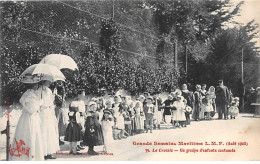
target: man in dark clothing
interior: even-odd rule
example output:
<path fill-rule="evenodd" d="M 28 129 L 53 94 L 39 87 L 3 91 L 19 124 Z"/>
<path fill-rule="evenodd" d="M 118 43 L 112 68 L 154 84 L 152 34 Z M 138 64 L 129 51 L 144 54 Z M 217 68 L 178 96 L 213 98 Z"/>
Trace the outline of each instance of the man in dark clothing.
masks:
<path fill-rule="evenodd" d="M 222 119 L 224 113 L 224 119 L 228 120 L 228 111 L 227 107 L 229 103 L 230 97 L 228 88 L 223 84 L 223 80 L 219 80 L 219 82 L 218 80 L 219 86 L 216 87 L 216 105 L 218 113 L 218 119 Z"/>

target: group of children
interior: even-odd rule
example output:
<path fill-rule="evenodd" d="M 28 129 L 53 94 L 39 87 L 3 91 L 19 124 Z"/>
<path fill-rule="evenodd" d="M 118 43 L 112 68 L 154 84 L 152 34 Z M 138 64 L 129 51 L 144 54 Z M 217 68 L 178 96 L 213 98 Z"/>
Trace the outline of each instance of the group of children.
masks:
<path fill-rule="evenodd" d="M 70 142 L 70 153 L 75 154 L 79 154 L 78 151 L 84 146 L 89 146 L 88 154 L 93 155 L 97 155 L 98 153 L 94 151 L 94 146 L 104 145 L 104 152 L 110 152 L 111 143 L 115 140 L 126 138 L 135 134 L 146 133 L 152 133 L 154 128 L 160 128 L 161 123 L 166 123 L 166 129 L 171 124 L 176 127 L 185 127 L 190 124 L 190 115 L 194 115 L 194 110 L 196 107 L 196 101 L 194 100 L 199 89 L 193 94 L 185 92 L 185 86 L 183 90 L 177 90 L 168 95 L 168 99 L 163 102 L 161 98 L 158 96 L 151 97 L 147 92 L 145 96 L 141 95 L 134 101 L 130 96 L 121 97 L 116 95 L 106 101 L 102 98 L 98 99 L 93 97 L 90 102 L 86 105 L 87 109 L 85 109 L 84 101 L 83 100 L 85 95 L 84 91 L 80 91 L 76 100 L 71 102 L 69 109 L 69 118 L 70 122 L 66 130 L 65 141 Z M 210 117 L 210 113 L 215 110 L 214 101 L 214 88 L 210 87 L 209 91 L 205 92 L 204 97 L 200 97 L 200 113 L 203 112 L 204 118 L 209 121 Z M 230 113 L 231 119 L 236 117 L 239 113 L 238 108 L 239 98 L 234 98 L 229 111 Z M 85 112 L 79 112 L 81 111 L 87 111 Z"/>
<path fill-rule="evenodd" d="M 104 152 L 109 152 L 110 144 L 115 140 L 121 139 L 125 138 L 134 134 L 138 134 L 144 132 L 148 132 L 149 129 L 152 134 L 154 116 L 156 109 L 153 97 L 150 96 L 146 98 L 142 97 L 136 101 L 132 101 L 130 96 L 122 97 L 118 96 L 114 96 L 113 100 L 109 99 L 104 103 L 103 98 L 99 99 L 93 98 L 88 104 L 87 109 L 85 113 L 79 112 L 81 107 L 82 108 L 86 107 L 82 103 L 85 95 L 84 91 L 79 91 L 77 99 L 71 102 L 69 106 L 69 123 L 67 127 L 64 140 L 70 142 L 70 153 L 76 155 L 81 153 L 77 152 L 84 146 L 89 146 L 88 154 L 93 155 L 97 155 L 98 153 L 94 151 L 94 146 L 104 145 Z M 85 120 L 83 124 L 82 120 Z"/>
<path fill-rule="evenodd" d="M 175 127 L 185 127 L 190 124 L 190 114 L 194 120 L 201 119 L 209 120 L 216 109 L 215 101 L 216 97 L 214 87 L 210 87 L 206 92 L 206 86 L 197 85 L 194 93 L 187 90 L 187 85 L 182 85 L 182 90 L 177 89 L 169 94 L 167 100 L 163 101 L 161 95 L 154 95 L 153 97 L 147 92 L 135 99 L 129 96 L 122 96 L 116 95 L 106 100 L 102 98 L 93 98 L 86 106 L 85 101 L 85 90 L 79 90 L 76 98 L 69 104 L 69 112 L 63 112 L 66 110 L 60 110 L 64 105 L 65 98 L 56 98 L 58 93 L 52 92 L 49 88 L 51 82 L 47 80 L 39 81 L 36 77 L 27 75 L 22 82 L 27 83 L 27 90 L 20 99 L 23 109 L 22 115 L 19 119 L 15 133 L 13 143 L 8 147 L 11 154 L 16 151 L 15 145 L 19 142 L 23 141 L 30 147 L 30 151 L 27 156 L 23 156 L 25 160 L 34 160 L 53 159 L 57 158 L 53 154 L 59 150 L 59 137 L 58 133 L 63 129 L 66 129 L 64 140 L 70 142 L 70 153 L 74 155 L 82 154 L 78 151 L 85 149 L 81 146 L 89 146 L 88 155 L 97 155 L 98 153 L 94 151 L 94 147 L 103 145 L 104 153 L 111 152 L 111 146 L 114 140 L 122 139 L 132 135 L 147 132 L 152 133 L 154 128 L 160 128 L 161 123 L 166 123 L 167 129 L 171 123 Z M 239 98 L 235 96 L 232 100 L 228 111 L 231 119 L 235 119 L 239 112 L 238 108 L 239 104 Z M 57 123 L 64 121 L 65 116 L 60 113 L 68 114 L 69 123 L 63 128 Z M 22 160 L 22 158 L 16 159 L 16 156 L 11 156 L 10 160 Z"/>

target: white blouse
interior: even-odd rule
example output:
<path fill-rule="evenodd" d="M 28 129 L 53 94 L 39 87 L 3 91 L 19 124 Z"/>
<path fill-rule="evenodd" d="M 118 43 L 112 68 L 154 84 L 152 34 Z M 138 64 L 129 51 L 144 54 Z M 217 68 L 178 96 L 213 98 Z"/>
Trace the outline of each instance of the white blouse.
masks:
<path fill-rule="evenodd" d="M 39 89 L 35 91 L 36 95 L 42 100 L 42 104 L 41 107 L 44 108 L 48 108 L 48 107 L 52 109 L 54 109 L 55 105 L 54 107 L 54 95 L 53 95 L 51 90 L 47 87 L 46 86 L 42 86 L 38 88 Z"/>
<path fill-rule="evenodd" d="M 34 90 L 33 89 L 29 89 L 21 96 L 23 97 L 21 97 L 19 102 L 22 104 L 23 108 L 23 112 L 26 112 L 32 114 L 38 112 L 40 108 L 40 106 L 42 103 L 42 102 L 37 95 L 36 95 Z"/>

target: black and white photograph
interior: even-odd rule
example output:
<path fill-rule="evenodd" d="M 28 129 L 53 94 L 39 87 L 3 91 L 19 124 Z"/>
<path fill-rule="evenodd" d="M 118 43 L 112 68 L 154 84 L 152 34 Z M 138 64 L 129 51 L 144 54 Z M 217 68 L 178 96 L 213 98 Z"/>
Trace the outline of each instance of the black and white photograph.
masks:
<path fill-rule="evenodd" d="M 260 161 L 260 145 L 260 0 L 87 0 L 13 1 L 1 1 L 0 2 L 0 117 L 0 161 L 165 161 Z"/>

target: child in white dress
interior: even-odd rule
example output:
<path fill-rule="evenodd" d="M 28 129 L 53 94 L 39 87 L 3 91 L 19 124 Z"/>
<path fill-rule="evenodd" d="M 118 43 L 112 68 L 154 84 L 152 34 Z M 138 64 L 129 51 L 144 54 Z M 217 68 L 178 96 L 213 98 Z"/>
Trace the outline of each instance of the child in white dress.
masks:
<path fill-rule="evenodd" d="M 134 129 L 137 133 L 141 133 L 144 129 L 144 118 L 143 120 L 144 114 L 143 110 L 141 106 L 142 103 L 140 101 L 136 101 L 135 108 L 134 106 L 135 115 L 134 120 L 135 124 Z"/>
<path fill-rule="evenodd" d="M 185 106 L 183 101 L 182 100 L 182 96 L 178 95 L 177 97 L 177 101 L 173 101 L 175 102 L 171 105 L 177 109 L 173 115 L 173 119 L 176 123 L 176 126 L 182 128 L 180 127 L 184 126 L 184 122 L 186 121 L 185 110 Z"/>
<path fill-rule="evenodd" d="M 125 138 L 127 137 L 125 136 L 124 135 L 124 127 L 125 129 L 124 124 L 123 109 L 122 105 L 119 100 L 119 96 L 115 96 L 114 99 L 115 103 L 113 104 L 112 105 L 113 111 L 114 109 L 115 124 L 115 128 L 119 129 L 120 130 L 120 134 L 118 138 L 118 139 Z"/>
<path fill-rule="evenodd" d="M 232 119 L 233 117 L 235 120 L 236 116 L 238 116 L 239 112 L 239 108 L 238 110 L 239 104 L 239 97 L 235 97 L 232 102 L 231 107 L 229 109 L 230 118 Z"/>
<path fill-rule="evenodd" d="M 210 120 L 210 112 L 214 111 L 212 103 L 213 103 L 212 99 L 210 95 L 210 94 L 207 93 L 205 99 L 205 105 L 204 103 L 205 107 L 205 111 L 206 115 L 205 118 L 206 120 Z"/>
<path fill-rule="evenodd" d="M 102 127 L 104 142 L 104 148 L 103 148 L 105 153 L 110 152 L 110 148 L 111 144 L 113 141 L 113 127 L 114 123 L 112 115 L 111 110 L 106 109 L 102 112 L 104 113 L 103 116 L 102 121 L 101 125 L 102 123 Z"/>

